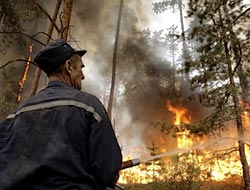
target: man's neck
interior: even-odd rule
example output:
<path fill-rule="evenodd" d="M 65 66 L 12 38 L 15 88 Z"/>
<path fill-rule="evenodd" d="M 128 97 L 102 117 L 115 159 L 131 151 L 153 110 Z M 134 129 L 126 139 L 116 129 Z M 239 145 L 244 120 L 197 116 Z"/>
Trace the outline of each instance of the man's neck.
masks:
<path fill-rule="evenodd" d="M 53 75 L 49 76 L 49 82 L 55 81 L 59 81 L 64 83 L 70 86 L 71 86 L 67 81 L 62 75 Z"/>

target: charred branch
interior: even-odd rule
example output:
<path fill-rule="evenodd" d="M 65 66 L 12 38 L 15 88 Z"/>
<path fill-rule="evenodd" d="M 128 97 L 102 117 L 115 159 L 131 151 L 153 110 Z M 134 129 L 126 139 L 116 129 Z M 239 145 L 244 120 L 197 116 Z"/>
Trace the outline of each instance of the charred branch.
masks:
<path fill-rule="evenodd" d="M 38 34 L 37 32 L 35 35 L 30 35 L 24 32 L 6 32 L 0 31 L 0 34 L 19 34 L 25 36 L 30 39 L 33 40 L 33 41 L 38 43 L 44 46 L 47 44 L 44 44 L 44 43 L 40 41 L 33 37 Z M 46 35 L 48 34 L 44 33 L 42 34 L 46 34 Z"/>
<path fill-rule="evenodd" d="M 10 64 L 10 63 L 17 62 L 23 62 L 28 63 L 26 62 L 31 63 L 35 65 L 37 64 L 32 61 L 28 61 L 25 59 L 16 59 L 14 60 L 9 61 L 1 66 L 0 65 L 0 70 L 4 68 Z"/>
<path fill-rule="evenodd" d="M 237 20 L 247 13 L 249 10 L 250 12 L 250 7 L 247 9 L 239 15 L 233 20 L 232 24 L 235 24 Z"/>
<path fill-rule="evenodd" d="M 229 155 L 233 153 L 233 152 L 237 152 L 238 151 L 238 147 L 231 147 L 226 149 L 214 151 L 210 153 L 212 156 L 204 161 L 205 163 L 215 159 L 218 159 L 216 160 L 220 159 L 224 158 L 224 157 Z"/>
<path fill-rule="evenodd" d="M 53 26 L 53 28 L 54 26 L 58 33 L 60 31 L 58 27 L 55 22 L 55 21 L 48 13 L 41 5 L 34 0 L 32 0 L 33 3 L 47 16 Z M 60 1 L 61 3 L 61 0 Z"/>

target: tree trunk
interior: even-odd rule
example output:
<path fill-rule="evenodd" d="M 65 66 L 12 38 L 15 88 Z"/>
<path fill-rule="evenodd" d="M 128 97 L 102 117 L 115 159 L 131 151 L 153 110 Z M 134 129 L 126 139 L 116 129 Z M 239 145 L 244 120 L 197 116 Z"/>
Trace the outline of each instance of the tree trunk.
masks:
<path fill-rule="evenodd" d="M 226 3 L 224 3 L 223 7 L 225 14 L 228 26 L 227 29 L 230 34 L 230 37 L 231 47 L 234 54 L 234 58 L 236 65 L 234 71 L 236 71 L 239 77 L 239 80 L 242 91 L 242 102 L 245 103 L 247 102 L 248 94 L 248 84 L 247 77 L 244 76 L 244 73 L 242 65 L 243 65 L 242 58 L 242 53 L 241 44 L 234 31 L 233 32 L 233 27 L 232 23 L 233 23 L 229 16 L 228 9 Z M 243 104 L 242 106 L 244 106 Z"/>
<path fill-rule="evenodd" d="M 32 80 L 31 91 L 31 96 L 35 95 L 37 90 L 39 81 L 41 74 L 41 69 L 37 67 L 35 71 L 35 75 L 33 81 Z M 54 24 L 50 22 L 50 23 L 47 34 L 49 35 L 47 36 L 46 36 L 45 40 L 45 44 L 49 44 L 48 43 L 53 32 L 54 26 Z M 57 3 L 55 8 L 54 11 L 52 19 L 55 24 L 55 22 L 61 5 L 61 0 L 57 0 Z"/>
<path fill-rule="evenodd" d="M 60 33 L 59 34 L 60 38 L 65 39 L 63 40 L 67 41 L 69 29 L 70 20 L 71 16 L 73 1 L 74 0 L 64 0 L 64 6 L 62 15 L 61 20 L 62 18 L 62 29 Z"/>
<path fill-rule="evenodd" d="M 182 2 L 182 0 L 178 0 L 178 5 L 180 16 L 181 31 L 182 47 L 182 55 L 183 61 L 184 63 L 187 58 L 188 58 L 188 53 L 189 55 L 188 51 L 186 39 L 185 35 L 185 31 L 183 15 Z M 182 89 L 186 92 L 184 93 L 189 92 L 190 87 L 189 83 L 190 85 L 190 77 L 188 72 L 185 72 L 185 80 L 184 80 L 182 75 L 182 80 L 182 85 L 181 83 L 182 87 Z"/>
<path fill-rule="evenodd" d="M 239 100 L 237 96 L 237 93 L 235 89 L 237 88 L 234 79 L 234 72 L 232 68 L 232 62 L 231 64 L 230 54 L 227 41 L 226 36 L 224 36 L 223 41 L 224 41 L 224 45 L 226 56 L 226 60 L 228 67 L 228 71 L 230 82 L 231 87 L 233 88 L 232 93 L 234 108 L 235 113 L 236 117 L 236 123 L 238 135 L 238 146 L 240 157 L 241 165 L 242 163 L 243 176 L 245 187 L 244 189 L 246 190 L 250 190 L 250 180 L 248 163 L 246 157 L 244 141 L 244 130 L 242 122 L 241 113 L 240 109 Z M 225 28 L 222 28 L 222 34 L 224 35 L 227 33 L 226 32 Z M 225 12 L 225 8 L 224 6 L 224 10 Z"/>
<path fill-rule="evenodd" d="M 244 128 L 242 122 L 241 112 L 240 109 L 239 100 L 237 96 L 237 93 L 233 90 L 233 97 L 234 109 L 236 117 L 236 121 L 238 136 L 238 142 L 239 148 L 238 146 L 240 156 L 240 160 L 242 165 L 244 182 L 245 186 L 245 190 L 250 190 L 250 179 L 248 162 L 247 162 L 245 150 L 244 135 Z M 230 81 L 230 83 L 233 89 L 237 88 L 234 81 L 234 74 L 232 69 L 232 65 L 229 59 L 228 60 L 228 69 Z"/>
<path fill-rule="evenodd" d="M 250 190 L 250 181 L 249 168 L 246 156 L 244 138 L 244 127 L 242 121 L 240 102 L 235 89 L 237 88 L 234 79 L 234 75 L 235 73 L 233 67 L 232 69 L 232 64 L 229 53 L 229 50 L 227 46 L 227 39 L 224 39 L 224 45 L 226 52 L 226 57 L 228 65 L 228 70 L 230 81 L 230 83 L 233 89 L 232 92 L 233 94 L 234 112 L 235 110 L 237 128 L 238 134 L 238 139 L 240 159 L 242 165 L 244 182 L 245 186 L 244 189 L 246 190 Z M 230 36 L 229 40 L 234 54 L 234 58 L 237 66 L 238 68 L 238 73 L 242 74 L 243 75 L 242 66 L 241 53 L 241 49 L 239 41 L 233 30 L 232 23 L 229 16 L 227 5 L 228 0 L 224 0 L 223 3 L 223 10 L 225 14 L 227 24 L 226 31 L 223 32 L 225 35 L 227 30 L 230 34 Z M 245 77 L 241 76 L 240 77 L 240 84 L 243 89 L 243 93 L 245 89 L 246 90 L 244 85 L 245 79 L 241 79 Z M 243 94 L 243 98 L 244 98 L 244 94 Z"/>
<path fill-rule="evenodd" d="M 120 0 L 120 3 L 118 16 L 116 32 L 115 44 L 114 47 L 113 58 L 112 73 L 111 86 L 110 95 L 108 103 L 108 113 L 110 118 L 112 118 L 112 112 L 113 104 L 114 94 L 115 86 L 116 74 L 117 56 L 119 35 L 120 29 L 120 25 L 122 12 L 123 4 L 123 0 Z"/>
<path fill-rule="evenodd" d="M 176 82 L 176 70 L 175 55 L 175 49 L 173 48 L 172 52 L 171 50 L 172 54 L 172 58 L 173 68 L 172 77 L 172 81 L 171 85 L 172 87 L 171 86 L 172 92 L 175 94 L 173 95 L 177 95 L 175 86 Z"/>

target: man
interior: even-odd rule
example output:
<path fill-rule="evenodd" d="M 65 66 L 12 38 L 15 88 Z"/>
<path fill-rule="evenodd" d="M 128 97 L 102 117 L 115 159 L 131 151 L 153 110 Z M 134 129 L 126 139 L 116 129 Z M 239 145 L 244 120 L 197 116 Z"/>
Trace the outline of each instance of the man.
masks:
<path fill-rule="evenodd" d="M 43 190 L 72 189 L 93 190 L 104 189 L 107 187 L 113 188 L 118 180 L 122 158 L 121 151 L 116 138 L 107 114 L 103 106 L 97 98 L 87 93 L 81 92 L 81 80 L 85 78 L 81 70 L 84 66 L 81 58 L 86 52 L 86 50 L 76 51 L 67 43 L 64 40 L 60 39 L 51 42 L 35 56 L 34 60 L 35 64 L 43 70 L 48 75 L 49 83 L 47 87 L 36 95 L 32 97 L 22 106 L 4 120 L 0 126 L 0 189 L 31 190 L 36 189 Z"/>

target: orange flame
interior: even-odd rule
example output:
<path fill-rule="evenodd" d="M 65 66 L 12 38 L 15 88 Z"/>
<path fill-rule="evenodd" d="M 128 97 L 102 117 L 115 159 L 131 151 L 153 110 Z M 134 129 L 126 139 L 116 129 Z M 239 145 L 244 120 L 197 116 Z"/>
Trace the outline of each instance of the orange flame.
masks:
<path fill-rule="evenodd" d="M 21 94 L 24 84 L 27 79 L 28 71 L 30 66 L 30 62 L 32 58 L 31 59 L 32 48 L 33 50 L 33 45 L 32 43 L 29 47 L 29 54 L 26 64 L 24 72 L 22 77 L 19 82 L 19 91 L 17 99 L 18 104 L 21 100 Z"/>
<path fill-rule="evenodd" d="M 189 124 L 191 121 L 191 117 L 186 114 L 188 114 L 188 110 L 184 107 L 174 107 L 168 99 L 167 102 L 166 106 L 168 110 L 175 114 L 175 118 L 174 125 L 180 125 L 182 123 Z"/>
<path fill-rule="evenodd" d="M 168 99 L 166 105 L 166 106 L 168 110 L 175 114 L 175 118 L 174 125 L 179 125 L 182 123 L 187 124 L 191 123 L 191 117 L 192 116 L 188 115 L 188 110 L 184 107 L 178 106 L 174 107 Z M 178 148 L 187 148 L 193 145 L 193 144 L 192 140 L 188 137 L 189 135 L 189 131 L 187 130 L 180 132 L 177 133 L 177 138 Z"/>
<path fill-rule="evenodd" d="M 236 131 L 231 130 L 223 133 L 224 138 L 220 138 L 212 137 L 212 140 L 208 137 L 202 138 L 195 137 L 190 134 L 188 130 L 185 130 L 181 132 L 177 132 L 176 140 L 177 140 L 178 150 L 187 150 L 186 153 L 190 152 L 193 154 L 190 154 L 185 157 L 180 157 L 181 161 L 186 163 L 190 163 L 197 162 L 194 160 L 199 160 L 201 172 L 199 179 L 204 180 L 209 179 L 215 181 L 221 181 L 226 180 L 235 176 L 236 182 L 242 175 L 242 168 L 239 157 L 238 152 L 236 151 L 225 157 L 220 157 L 220 154 L 215 153 L 230 148 L 237 146 L 237 136 L 235 136 Z M 158 181 L 162 181 L 166 180 L 163 175 L 158 172 L 162 170 L 161 166 L 157 160 L 151 163 L 147 163 L 121 171 L 120 176 L 118 183 L 124 183 L 122 184 L 133 183 L 139 183 L 143 184 L 150 183 L 156 180 Z M 174 106 L 170 101 L 166 101 L 166 108 L 174 114 L 174 118 L 173 122 L 176 127 L 182 124 L 189 124 L 192 120 L 187 108 L 180 106 Z M 163 161 L 165 162 L 165 166 L 163 166 L 168 168 L 165 172 L 165 177 L 173 175 L 170 173 L 175 171 L 170 169 L 173 168 L 173 164 L 166 156 Z M 243 121 L 245 128 L 250 125 L 250 108 L 244 110 L 242 115 Z M 165 143 L 161 143 L 161 136 L 157 136 L 158 140 L 156 146 L 164 146 Z M 206 148 L 197 149 L 200 154 L 196 154 L 195 147 L 204 147 Z M 249 148 L 246 150 L 248 156 L 250 152 Z M 181 156 L 181 151 L 175 151 Z M 184 172 L 182 177 L 189 174 Z M 126 159 L 131 159 L 131 156 L 127 156 Z M 161 155 L 167 154 L 166 152 Z M 163 147 L 158 147 L 161 149 Z"/>

